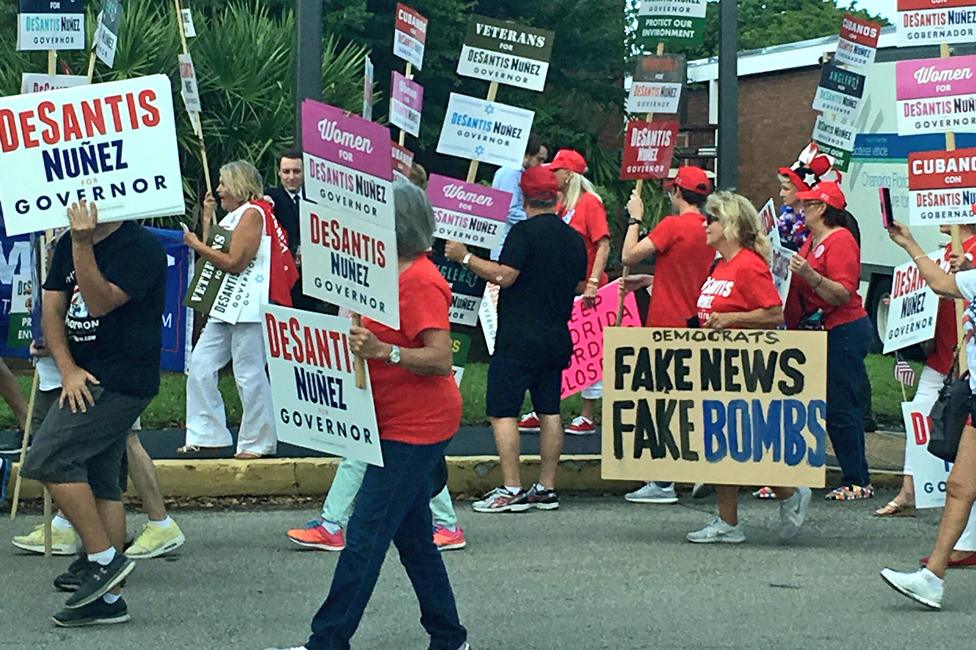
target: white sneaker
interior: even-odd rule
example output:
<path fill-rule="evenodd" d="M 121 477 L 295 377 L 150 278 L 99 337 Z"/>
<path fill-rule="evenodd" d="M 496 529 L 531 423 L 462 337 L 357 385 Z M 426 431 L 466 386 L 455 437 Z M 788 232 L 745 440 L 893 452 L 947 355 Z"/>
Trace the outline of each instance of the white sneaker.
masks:
<path fill-rule="evenodd" d="M 898 572 L 888 568 L 883 569 L 880 574 L 883 580 L 894 589 L 903 595 L 931 609 L 937 610 L 941 609 L 944 587 L 944 581 L 924 567 L 912 572 Z"/>
<path fill-rule="evenodd" d="M 687 534 L 687 541 L 694 543 L 741 543 L 745 541 L 745 536 L 739 525 L 732 526 L 723 521 L 718 517 L 714 517 L 704 528 Z"/>
<path fill-rule="evenodd" d="M 782 540 L 789 540 L 798 533 L 804 522 L 807 515 L 812 497 L 812 491 L 806 487 L 798 487 L 791 497 L 780 502 L 780 524 L 779 535 Z"/>
<path fill-rule="evenodd" d="M 675 491 L 673 483 L 666 487 L 661 487 L 653 482 L 649 482 L 637 490 L 625 495 L 625 500 L 634 503 L 661 504 L 673 504 L 678 502 L 678 498 Z"/>
<path fill-rule="evenodd" d="M 714 485 L 703 483 L 695 483 L 692 490 L 691 496 L 695 499 L 702 499 L 707 497 L 714 493 Z"/>

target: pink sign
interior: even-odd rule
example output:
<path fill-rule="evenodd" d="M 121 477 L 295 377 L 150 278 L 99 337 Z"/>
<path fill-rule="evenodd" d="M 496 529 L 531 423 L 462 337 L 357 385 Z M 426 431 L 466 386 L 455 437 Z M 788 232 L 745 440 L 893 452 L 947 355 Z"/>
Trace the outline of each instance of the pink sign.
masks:
<path fill-rule="evenodd" d="M 302 134 L 304 151 L 326 161 L 389 181 L 392 177 L 390 133 L 387 128 L 332 106 L 311 100 L 305 100 L 302 105 Z"/>
<path fill-rule="evenodd" d="M 486 248 L 493 248 L 501 244 L 504 239 L 504 227 L 511 200 L 511 193 L 443 176 L 432 174 L 429 179 L 428 196 L 434 209 L 436 224 L 435 237 L 457 241 Z"/>
<path fill-rule="evenodd" d="M 976 94 L 976 55 L 954 57 L 943 59 L 927 59 L 900 61 L 896 63 L 896 100 L 905 100 Z"/>
<path fill-rule="evenodd" d="M 563 372 L 561 398 L 564 399 L 603 379 L 603 329 L 615 325 L 617 308 L 619 300 L 619 286 L 616 282 L 606 285 L 598 291 L 593 308 L 585 306 L 581 296 L 576 299 L 570 319 L 568 323 L 573 345 L 573 352 L 569 367 Z M 634 293 L 629 293 L 625 297 L 621 327 L 641 327 Z"/>
<path fill-rule="evenodd" d="M 408 79 L 397 71 L 393 71 L 391 84 L 392 93 L 389 118 L 392 124 L 416 137 L 419 136 L 423 101 L 423 88 L 420 84 Z"/>

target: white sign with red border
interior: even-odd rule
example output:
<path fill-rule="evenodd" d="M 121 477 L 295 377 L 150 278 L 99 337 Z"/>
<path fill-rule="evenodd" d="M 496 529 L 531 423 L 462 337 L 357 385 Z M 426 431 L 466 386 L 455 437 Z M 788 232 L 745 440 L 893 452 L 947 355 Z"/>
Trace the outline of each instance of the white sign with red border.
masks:
<path fill-rule="evenodd" d="M 395 24 L 395 31 L 393 49 L 394 55 L 410 63 L 418 70 L 422 69 L 428 25 L 428 19 L 421 14 L 406 5 L 398 3 L 396 7 Z"/>
<path fill-rule="evenodd" d="M 902 402 L 902 409 L 906 435 L 905 467 L 910 468 L 914 480 L 915 504 L 918 509 L 943 507 L 945 503 L 947 482 L 952 465 L 929 453 L 927 449 L 930 435 L 931 425 L 928 415 L 935 401 L 917 402 Z"/>
<path fill-rule="evenodd" d="M 970 43 L 976 40 L 976 3 L 972 0 L 897 0 L 897 16 L 896 27 L 897 43 L 898 47 L 962 43 Z"/>
<path fill-rule="evenodd" d="M 953 151 L 913 152 L 909 154 L 909 224 L 914 225 L 933 225 L 973 223 L 976 206 L 976 147 Z"/>
<path fill-rule="evenodd" d="M 873 64 L 876 56 L 881 30 L 880 24 L 865 20 L 848 13 L 843 18 L 837 49 L 834 58 L 836 64 L 863 67 Z"/>
<path fill-rule="evenodd" d="M 897 266 L 894 270 L 890 301 L 883 343 L 883 353 L 887 354 L 934 338 L 939 299 L 929 287 L 914 262 L 910 262 Z M 927 256 L 941 266 L 943 265 L 943 252 L 937 251 Z M 946 265 L 943 270 L 949 270 Z"/>

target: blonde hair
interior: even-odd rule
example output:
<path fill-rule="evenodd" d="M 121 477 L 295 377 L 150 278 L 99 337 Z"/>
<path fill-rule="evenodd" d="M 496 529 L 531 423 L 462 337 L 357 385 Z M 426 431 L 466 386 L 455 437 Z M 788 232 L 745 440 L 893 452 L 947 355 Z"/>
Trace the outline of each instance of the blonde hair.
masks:
<path fill-rule="evenodd" d="M 727 191 L 720 191 L 709 196 L 705 205 L 706 212 L 719 218 L 724 228 L 723 232 L 726 239 L 736 242 L 744 248 L 751 250 L 769 262 L 772 248 L 769 238 L 762 231 L 757 211 L 748 199 L 741 195 Z"/>
<path fill-rule="evenodd" d="M 565 209 L 568 211 L 574 209 L 580 197 L 584 192 L 593 194 L 602 203 L 602 198 L 597 194 L 593 185 L 586 177 L 581 174 L 568 170 L 570 174 L 568 186 L 565 195 Z"/>
<path fill-rule="evenodd" d="M 240 160 L 225 164 L 220 169 L 220 181 L 229 194 L 243 202 L 262 198 L 264 191 L 262 178 L 255 166 L 248 162 Z"/>

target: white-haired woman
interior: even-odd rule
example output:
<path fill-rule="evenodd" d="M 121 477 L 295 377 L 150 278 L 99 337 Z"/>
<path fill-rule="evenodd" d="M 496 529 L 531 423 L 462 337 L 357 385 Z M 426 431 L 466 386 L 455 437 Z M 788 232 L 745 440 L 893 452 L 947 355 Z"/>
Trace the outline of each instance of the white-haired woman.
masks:
<path fill-rule="evenodd" d="M 757 212 L 745 197 L 729 192 L 719 192 L 710 196 L 705 205 L 707 241 L 721 256 L 703 285 L 697 306 L 701 327 L 716 329 L 774 329 L 783 322 L 783 308 L 769 268 L 770 242 L 761 229 Z M 737 517 L 738 485 L 718 485 L 719 516 L 713 518 L 704 528 L 686 535 L 689 541 L 695 543 L 740 543 L 746 540 Z M 811 498 L 811 489 L 776 487 L 776 497 L 781 500 L 779 533 L 782 538 L 790 538 L 798 532 L 805 518 Z"/>
<path fill-rule="evenodd" d="M 232 360 L 235 380 L 243 408 L 235 458 L 252 459 L 276 453 L 277 440 L 274 425 L 270 382 L 267 376 L 261 325 L 261 305 L 268 302 L 270 267 L 270 237 L 266 234 L 265 211 L 251 202 L 263 198 L 263 182 L 257 169 L 249 162 L 237 161 L 222 166 L 217 193 L 222 207 L 227 213 L 218 226 L 232 232 L 229 250 L 223 251 L 212 249 L 191 232 L 185 233 L 185 241 L 198 255 L 225 273 L 238 275 L 248 283 L 246 299 L 234 322 L 225 322 L 211 315 L 192 353 L 187 381 L 186 422 L 186 444 L 177 451 L 184 453 L 228 447 L 234 442 L 227 425 L 224 406 L 218 385 L 218 372 Z M 216 200 L 208 193 L 204 205 L 203 217 L 208 224 L 213 217 Z"/>

